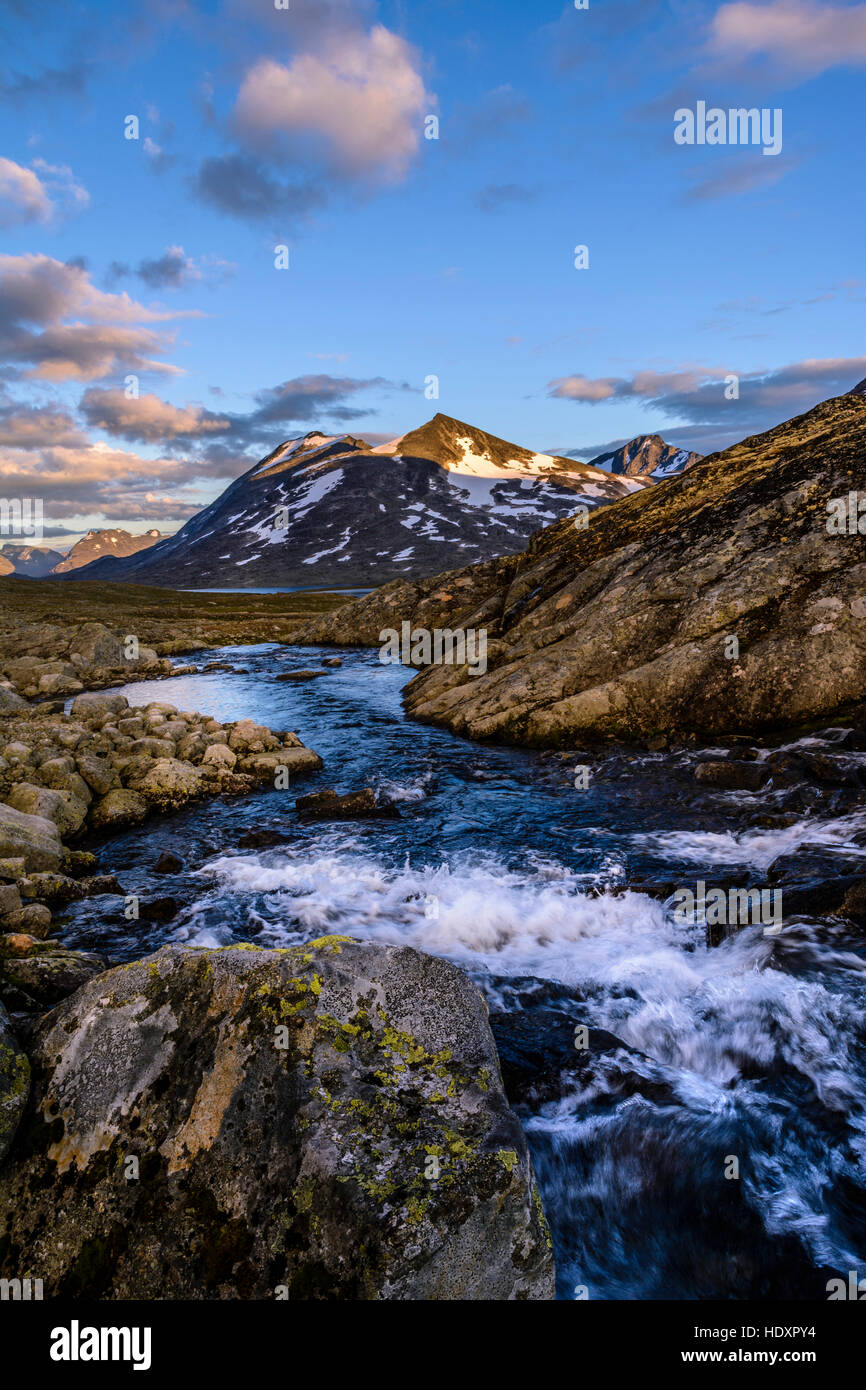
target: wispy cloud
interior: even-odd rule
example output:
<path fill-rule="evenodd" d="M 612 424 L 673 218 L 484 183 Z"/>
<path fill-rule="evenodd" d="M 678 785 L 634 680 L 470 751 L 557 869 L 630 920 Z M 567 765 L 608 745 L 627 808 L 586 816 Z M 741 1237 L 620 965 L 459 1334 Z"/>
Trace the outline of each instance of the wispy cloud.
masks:
<path fill-rule="evenodd" d="M 701 178 L 685 191 L 682 198 L 686 202 L 697 202 L 713 200 L 756 192 L 773 186 L 801 163 L 800 159 L 791 159 L 784 157 L 770 161 L 753 157 L 747 162 L 729 162 L 719 171 Z"/>
<path fill-rule="evenodd" d="M 547 385 L 550 397 L 593 405 L 605 402 L 640 400 L 665 417 L 703 428 L 702 444 L 710 437 L 727 441 L 767 428 L 811 408 L 823 399 L 847 392 L 866 374 L 866 357 L 853 358 L 809 359 L 773 369 L 739 372 L 735 368 L 691 366 L 668 372 L 644 370 L 627 377 L 590 378 L 579 373 L 553 380 Z M 738 396 L 731 398 L 728 387 L 731 378 L 736 376 Z M 679 433 L 697 441 L 697 434 L 684 429 Z"/>
<path fill-rule="evenodd" d="M 706 52 L 712 57 L 739 64 L 751 60 L 769 61 L 774 67 L 794 75 L 814 76 L 836 67 L 856 67 L 866 65 L 866 4 L 836 6 L 816 0 L 772 0 L 770 4 L 733 3 L 721 5 L 711 22 Z"/>
<path fill-rule="evenodd" d="M 512 205 L 526 204 L 532 202 L 538 195 L 538 190 L 521 184 L 513 183 L 488 185 L 481 189 L 476 196 L 476 201 L 480 209 L 485 212 L 495 212 Z"/>
<path fill-rule="evenodd" d="M 41 159 L 36 159 L 29 168 L 0 156 L 0 227 L 9 228 L 30 223 L 48 224 L 62 216 L 86 208 L 90 197 L 67 166 L 51 165 Z"/>

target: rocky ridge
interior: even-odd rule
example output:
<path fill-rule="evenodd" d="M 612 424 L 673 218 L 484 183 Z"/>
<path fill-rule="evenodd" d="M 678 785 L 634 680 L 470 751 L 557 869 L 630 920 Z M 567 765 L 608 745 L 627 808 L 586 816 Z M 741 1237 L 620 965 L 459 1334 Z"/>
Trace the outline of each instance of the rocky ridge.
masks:
<path fill-rule="evenodd" d="M 832 532 L 829 509 L 866 490 L 866 396 L 855 391 L 697 463 L 685 473 L 593 514 L 585 528 L 564 520 L 535 534 L 524 553 L 412 583 L 394 583 L 299 627 L 297 642 L 378 644 L 383 628 L 485 628 L 489 634 L 487 671 L 472 677 L 466 667 L 431 666 L 409 683 L 404 696 L 408 713 L 473 737 L 565 748 L 586 738 L 637 738 L 683 732 L 745 733 L 829 719 L 863 701 L 866 684 L 866 552 L 858 529 Z"/>
<path fill-rule="evenodd" d="M 48 548 L 16 543 L 8 543 L 0 547 L 0 573 L 33 578 L 43 578 L 52 572 L 56 566 L 64 560 L 64 556 L 59 552 Z"/>
<path fill-rule="evenodd" d="M 615 476 L 624 476 L 634 478 L 648 478 L 656 482 L 685 472 L 701 459 L 701 455 L 669 445 L 658 435 L 641 435 L 627 442 L 617 449 L 597 456 L 591 462 L 594 466 L 605 469 Z"/>

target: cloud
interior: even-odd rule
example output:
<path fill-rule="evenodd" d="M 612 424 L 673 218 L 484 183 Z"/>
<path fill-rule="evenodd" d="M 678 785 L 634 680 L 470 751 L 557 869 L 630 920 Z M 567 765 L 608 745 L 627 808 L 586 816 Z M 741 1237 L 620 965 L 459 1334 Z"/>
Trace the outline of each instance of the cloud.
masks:
<path fill-rule="evenodd" d="M 32 222 L 48 222 L 54 209 L 45 186 L 34 172 L 4 157 L 0 157 L 0 226 L 7 228 Z"/>
<path fill-rule="evenodd" d="M 76 180 L 67 166 L 53 166 L 40 159 L 34 161 L 31 168 L 26 168 L 7 158 L 0 156 L 0 227 L 9 228 L 34 222 L 47 224 L 61 214 L 82 209 L 90 201 L 87 192 Z"/>
<path fill-rule="evenodd" d="M 783 314 L 810 308 L 842 298 L 849 303 L 864 303 L 864 297 L 861 292 L 865 282 L 856 278 L 851 278 L 823 288 L 817 288 L 814 293 L 782 301 L 769 302 L 761 296 L 753 295 L 744 300 L 724 301 L 714 306 L 719 317 L 698 323 L 699 328 L 716 332 L 730 332 L 734 327 L 739 327 L 738 316 L 777 317 Z"/>
<path fill-rule="evenodd" d="M 257 221 L 269 218 L 303 218 L 325 201 L 324 191 L 309 185 L 293 185 L 282 183 L 270 175 L 261 161 L 244 154 L 235 153 L 204 159 L 192 184 L 193 190 L 200 199 L 221 211 L 245 220 Z"/>
<path fill-rule="evenodd" d="M 93 64 L 81 61 L 74 61 L 61 68 L 45 68 L 40 73 L 26 74 L 15 71 L 0 73 L 0 94 L 8 100 L 17 103 L 34 98 L 41 101 L 54 97 L 82 96 Z"/>
<path fill-rule="evenodd" d="M 158 443 L 169 449 L 173 440 L 212 442 L 206 456 L 208 464 L 199 471 L 210 471 L 212 461 L 225 473 L 227 460 L 232 459 L 235 472 L 256 460 L 243 452 L 258 447 L 256 458 L 274 446 L 277 429 L 309 425 L 323 419 L 332 424 L 351 422 L 372 414 L 372 410 L 351 399 L 364 393 L 414 389 L 382 378 L 360 379 L 319 374 L 294 378 L 254 394 L 254 408 L 247 413 L 213 412 L 196 403 L 176 407 L 150 392 L 130 400 L 122 389 L 90 387 L 83 395 L 79 406 L 87 425 L 131 442 Z"/>
<path fill-rule="evenodd" d="M 816 75 L 836 66 L 861 66 L 866 64 L 866 4 L 835 6 L 812 0 L 772 0 L 771 4 L 733 3 L 723 5 L 713 17 L 708 44 L 709 53 L 716 58 L 735 60 L 766 58 L 783 70 L 804 75 Z"/>
<path fill-rule="evenodd" d="M 176 372 L 180 369 L 155 359 L 167 352 L 173 344 L 173 336 L 149 326 L 175 316 L 165 312 L 149 310 L 125 294 L 111 294 L 99 290 L 90 282 L 87 270 L 77 263 L 64 263 L 43 255 L 31 254 L 19 256 L 0 255 L 0 361 L 30 366 L 27 374 L 50 380 L 94 380 L 122 370 Z"/>
<path fill-rule="evenodd" d="M 236 100 L 233 123 L 241 138 L 258 148 L 279 149 L 281 140 L 287 140 L 289 150 L 298 148 L 299 141 L 312 140 L 315 149 L 335 173 L 376 181 L 393 182 L 403 179 L 419 146 L 422 120 L 435 100 L 426 91 L 414 52 L 407 42 L 380 24 L 367 33 L 328 32 L 319 51 L 299 54 L 286 66 L 270 58 L 261 59 L 245 75 Z"/>
<path fill-rule="evenodd" d="M 206 255 L 197 259 L 187 255 L 183 246 L 169 246 L 160 256 L 141 260 L 135 269 L 130 264 L 113 261 L 109 264 L 105 279 L 110 288 L 114 288 L 121 280 L 134 274 L 151 288 L 156 290 L 181 289 L 192 283 L 213 284 L 222 283 L 233 276 L 238 266 L 215 255 Z"/>
<path fill-rule="evenodd" d="M 51 518 L 90 515 L 116 519 L 140 518 L 151 523 L 194 515 L 210 498 L 197 490 L 202 481 L 237 477 L 288 435 L 291 424 L 298 434 L 316 420 L 333 425 L 373 413 L 353 397 L 366 393 L 414 389 L 382 378 L 360 379 L 312 375 L 288 380 L 258 393 L 248 414 L 215 413 L 198 404 L 175 406 L 150 393 L 128 400 L 122 390 L 89 387 L 82 396 L 79 409 L 86 424 L 123 440 L 160 446 L 160 457 L 148 458 L 110 442 L 88 441 L 69 414 L 56 407 L 32 408 L 6 399 L 0 400 L 0 493 L 43 498 L 46 512 Z M 392 436 L 375 434 L 374 443 Z"/>
<path fill-rule="evenodd" d="M 746 163 L 732 163 L 717 173 L 706 177 L 693 185 L 683 193 L 683 202 L 694 202 L 707 201 L 744 194 L 773 186 L 802 161 L 782 158 L 770 161 L 753 159 Z"/>
<path fill-rule="evenodd" d="M 589 12 L 579 12 L 570 0 L 558 19 L 544 25 L 539 32 L 544 42 L 546 62 L 560 72 L 569 72 L 578 67 L 594 67 L 603 73 L 610 63 L 610 50 L 613 43 L 624 38 L 637 39 L 643 52 L 652 35 L 651 22 L 662 8 L 662 0 L 620 0 L 614 5 L 592 5 Z"/>
<path fill-rule="evenodd" d="M 43 449 L 38 455 L 0 445 L 0 490 L 7 496 L 40 497 L 50 518 L 88 514 L 101 514 L 107 517 L 178 517 L 192 514 L 201 507 L 201 501 L 192 496 L 157 499 L 154 494 L 156 489 L 181 488 L 201 472 L 198 464 L 185 459 L 165 458 L 152 459 L 102 443 L 86 444 L 76 447 L 59 446 Z"/>
<path fill-rule="evenodd" d="M 140 261 L 136 274 L 152 289 L 169 288 L 177 288 L 187 283 L 192 279 L 200 279 L 200 274 L 193 260 L 187 257 L 182 246 L 170 246 L 159 258 Z"/>
<path fill-rule="evenodd" d="M 86 436 L 67 411 L 54 407 L 29 406 L 20 402 L 11 401 L 0 405 L 0 437 L 7 448 L 34 449 L 56 445 L 75 446 L 86 445 L 88 441 Z"/>
<path fill-rule="evenodd" d="M 147 393 L 136 398 L 128 398 L 123 390 L 92 387 L 85 392 L 80 403 L 80 410 L 88 425 L 129 441 L 158 443 L 170 439 L 200 438 L 210 434 L 224 433 L 232 427 L 229 416 L 215 414 L 196 404 L 179 407 L 174 406 L 152 393 Z"/>
<path fill-rule="evenodd" d="M 329 419 L 343 422 L 372 412 L 365 409 L 344 404 L 346 398 L 361 392 L 375 390 L 411 390 L 405 383 L 399 386 L 384 378 L 359 379 L 349 378 L 336 378 L 322 374 L 295 378 L 256 394 L 257 409 L 250 415 L 242 418 L 245 428 L 258 432 L 265 426 L 275 423 L 308 422 L 320 418 L 325 412 Z"/>
<path fill-rule="evenodd" d="M 150 165 L 156 172 L 161 173 L 174 162 L 174 158 L 166 153 L 163 148 L 150 135 L 146 135 L 142 143 L 142 149 Z"/>
<path fill-rule="evenodd" d="M 513 89 L 510 84 L 503 84 L 485 94 L 481 101 L 474 106 L 463 104 L 456 108 L 452 122 L 451 139 L 462 149 L 488 138 L 501 136 L 506 133 L 507 127 L 531 119 L 532 111 L 528 101 Z"/>
<path fill-rule="evenodd" d="M 611 401 L 642 400 L 663 415 L 700 428 L 677 431 L 699 447 L 710 438 L 720 441 L 720 430 L 728 442 L 771 427 L 811 408 L 821 400 L 848 392 L 866 373 L 866 357 L 831 359 L 809 359 L 778 368 L 742 373 L 718 367 L 689 367 L 673 372 L 641 371 L 630 377 L 591 379 L 578 374 L 549 382 L 549 396 L 590 404 Z M 725 397 L 726 379 L 734 374 L 738 380 L 739 398 L 730 400 Z"/>

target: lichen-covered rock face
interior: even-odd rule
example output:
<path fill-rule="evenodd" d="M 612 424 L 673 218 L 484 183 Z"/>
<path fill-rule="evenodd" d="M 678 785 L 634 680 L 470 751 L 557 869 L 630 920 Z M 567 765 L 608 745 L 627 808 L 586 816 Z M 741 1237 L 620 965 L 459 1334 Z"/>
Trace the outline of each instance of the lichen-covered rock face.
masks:
<path fill-rule="evenodd" d="M 141 824 L 147 816 L 149 808 L 146 800 L 138 791 L 114 789 L 99 799 L 92 808 L 90 816 L 91 827 L 95 830 L 115 830 Z"/>
<path fill-rule="evenodd" d="M 26 1057 L 21 1050 L 10 1029 L 8 1015 L 0 1003 L 0 1162 L 1 1164 L 11 1144 L 28 1098 L 30 1082 L 30 1068 Z"/>
<path fill-rule="evenodd" d="M 566 748 L 587 737 L 644 737 L 662 733 L 746 733 L 830 718 L 864 699 L 866 688 L 866 553 L 862 533 L 838 520 L 851 491 L 862 497 L 866 479 L 866 396 L 851 393 L 699 462 L 686 473 L 593 513 L 586 527 L 564 520 L 535 534 L 523 554 L 413 584 L 395 582 L 297 630 L 295 641 L 378 643 L 383 628 L 487 628 L 487 670 L 474 676 L 466 667 L 433 666 L 410 682 L 404 692 L 408 713 L 473 737 Z"/>
<path fill-rule="evenodd" d="M 27 702 L 15 692 L 0 685 L 0 713 L 4 713 L 24 709 L 27 707 Z"/>
<path fill-rule="evenodd" d="M 7 951 L 5 944 L 9 938 L 5 935 L 0 938 L 0 994 L 10 1006 L 32 1012 L 48 1009 L 77 990 L 94 977 L 104 972 L 106 961 L 98 954 L 71 950 L 55 942 L 40 940 L 21 954 L 14 949 Z"/>
<path fill-rule="evenodd" d="M 57 870 L 60 866 L 63 850 L 57 827 L 54 822 L 43 817 L 24 813 L 10 806 L 0 804 L 0 857 L 21 858 L 25 870 Z"/>
<path fill-rule="evenodd" d="M 521 1127 L 506 1104 L 484 999 L 465 975 L 450 964 L 411 950 L 330 937 L 290 950 L 170 948 L 94 979 L 42 1021 L 32 1050 L 33 1094 L 0 1179 L 0 1276 L 12 1277 L 18 1267 L 38 1268 L 51 1295 L 104 1298 L 475 1299 L 545 1299 L 553 1297 L 553 1258 Z"/>

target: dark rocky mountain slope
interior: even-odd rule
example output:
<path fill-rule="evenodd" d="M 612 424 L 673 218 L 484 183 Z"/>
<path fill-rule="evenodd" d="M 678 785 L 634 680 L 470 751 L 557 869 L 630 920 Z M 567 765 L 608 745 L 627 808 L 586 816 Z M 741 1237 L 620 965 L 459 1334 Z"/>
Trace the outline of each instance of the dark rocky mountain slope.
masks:
<path fill-rule="evenodd" d="M 426 575 L 451 567 L 520 551 L 534 531 L 584 506 L 593 509 L 651 485 L 651 480 L 617 477 L 590 464 L 533 452 L 440 414 L 418 429 L 387 444 L 373 446 L 354 436 L 331 437 L 316 433 L 282 444 L 238 479 L 172 537 L 163 540 L 146 553 L 121 562 L 103 560 L 74 577 L 195 588 L 286 586 L 370 586 L 395 577 Z"/>
<path fill-rule="evenodd" d="M 614 475 L 648 479 L 659 481 L 686 471 L 701 459 L 701 455 L 669 445 L 658 435 L 640 435 L 615 450 L 597 456 L 591 460 L 591 466 L 602 468 Z"/>

